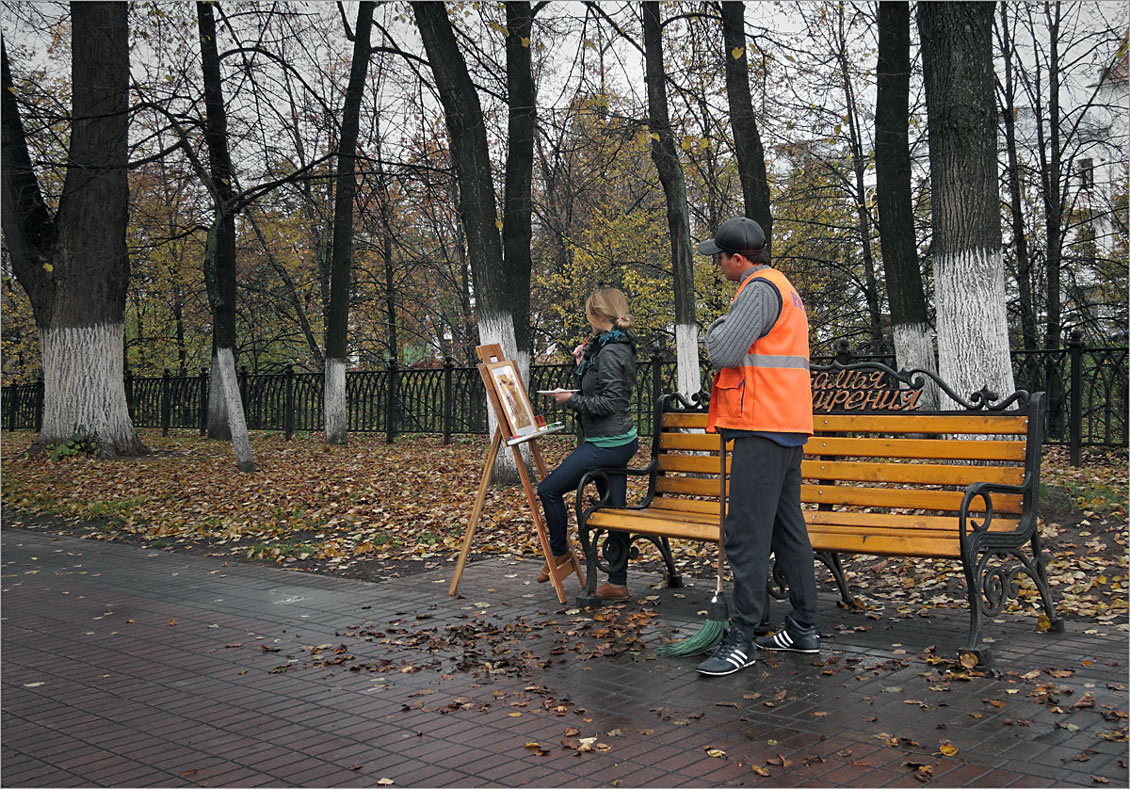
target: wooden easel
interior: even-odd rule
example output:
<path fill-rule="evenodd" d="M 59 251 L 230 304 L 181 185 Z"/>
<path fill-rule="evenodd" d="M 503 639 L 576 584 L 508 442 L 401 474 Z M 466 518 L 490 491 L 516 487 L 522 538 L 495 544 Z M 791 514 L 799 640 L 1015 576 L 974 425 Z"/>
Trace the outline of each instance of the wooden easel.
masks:
<path fill-rule="evenodd" d="M 467 527 L 449 594 L 455 597 L 469 555 L 474 532 L 482 511 L 497 454 L 504 440 L 511 447 L 549 572 L 550 580 L 557 594 L 559 602 L 564 604 L 567 600 L 562 581 L 571 566 L 581 586 L 585 587 L 585 578 L 575 551 L 571 553 L 571 562 L 559 568 L 554 563 L 548 535 L 531 479 L 520 450 L 521 443 L 528 443 L 539 475 L 543 478 L 547 475 L 546 465 L 537 443 L 538 436 L 516 436 L 510 424 L 487 366 L 493 362 L 506 361 L 501 346 L 496 344 L 478 346 L 477 353 L 481 361 L 478 367 L 496 417 L 497 424 L 483 468 L 478 492 Z"/>

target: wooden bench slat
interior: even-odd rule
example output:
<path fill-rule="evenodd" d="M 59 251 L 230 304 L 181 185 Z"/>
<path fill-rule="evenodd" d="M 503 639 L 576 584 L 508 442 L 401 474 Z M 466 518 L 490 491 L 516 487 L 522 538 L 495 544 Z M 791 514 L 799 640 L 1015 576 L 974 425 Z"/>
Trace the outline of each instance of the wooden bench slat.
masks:
<path fill-rule="evenodd" d="M 879 529 L 888 530 L 892 533 L 919 531 L 943 531 L 951 533 L 956 537 L 955 518 L 951 516 L 918 515 L 862 512 L 851 512 L 804 509 L 804 516 L 807 523 L 813 526 L 828 525 L 847 526 L 864 530 Z M 1019 520 L 994 518 L 992 531 L 1006 531 L 1014 529 Z"/>
<path fill-rule="evenodd" d="M 619 511 L 597 511 L 588 518 L 589 527 L 610 528 L 631 532 L 697 540 L 717 543 L 719 532 L 716 518 L 713 523 L 698 523 L 681 520 L 672 520 L 644 515 L 645 511 L 617 510 Z"/>
<path fill-rule="evenodd" d="M 804 504 L 821 504 L 908 509 L 929 509 L 945 512 L 958 513 L 964 492 L 897 488 L 882 488 L 851 486 L 826 486 L 807 484 L 802 486 L 801 498 Z M 651 508 L 683 512 L 709 512 L 717 516 L 718 510 L 717 498 L 709 499 L 694 499 L 662 494 L 652 499 Z M 992 499 L 995 512 L 999 514 L 1020 514 L 1023 508 L 1023 498 L 1018 494 L 995 494 Z M 983 512 L 985 502 L 979 497 L 971 501 L 970 512 Z"/>
<path fill-rule="evenodd" d="M 1022 436 L 1027 434 L 1028 419 L 1026 415 L 1009 416 L 1005 414 L 944 414 L 818 414 L 814 416 L 814 427 L 818 433 L 833 432 L 940 434 L 1015 435 Z M 664 413 L 662 419 L 663 429 L 705 429 L 707 421 L 706 413 Z"/>
<path fill-rule="evenodd" d="M 838 516 L 858 516 L 852 517 L 837 517 L 835 522 L 811 522 L 808 515 L 827 515 L 822 512 L 806 511 L 809 535 L 814 550 L 889 555 L 960 558 L 960 544 L 957 534 L 945 518 L 879 515 L 867 513 L 833 513 Z M 685 515 L 668 518 L 648 510 L 610 510 L 594 512 L 588 520 L 589 528 L 609 528 L 635 533 L 717 543 L 719 531 L 716 519 L 703 516 L 690 520 Z M 1017 521 L 999 521 L 997 529 L 1006 530 L 1015 526 Z M 893 526 L 895 517 L 908 519 L 903 526 Z"/>
<path fill-rule="evenodd" d="M 941 439 L 916 439 L 814 436 L 805 447 L 805 455 L 921 459 L 1025 461 L 1025 442 L 1018 440 L 957 441 Z M 714 434 L 666 432 L 661 434 L 660 447 L 663 452 L 681 451 L 718 452 L 719 438 Z"/>
<path fill-rule="evenodd" d="M 984 481 L 1007 484 L 1021 484 L 1024 471 L 1021 466 L 977 466 L 923 463 L 897 463 L 815 460 L 802 460 L 802 476 L 807 479 L 897 483 L 915 483 L 929 485 L 965 486 L 974 482 Z M 712 475 L 717 478 L 719 461 L 716 456 L 660 454 L 658 468 L 662 471 Z"/>
<path fill-rule="evenodd" d="M 964 486 L 977 482 L 987 482 L 1016 485 L 1023 481 L 1024 469 L 1019 466 L 974 466 L 921 463 L 881 463 L 804 460 L 802 464 L 802 476 L 807 479 L 828 479 L 867 482 L 916 483 L 928 485 L 951 485 Z"/>
<path fill-rule="evenodd" d="M 1026 443 L 1018 440 L 988 440 L 962 441 L 931 439 L 902 439 L 814 436 L 805 446 L 805 456 L 880 457 L 906 459 L 968 460 L 1024 462 Z"/>
<path fill-rule="evenodd" d="M 860 432 L 883 433 L 1014 435 L 1027 435 L 1028 417 L 1023 415 L 1018 416 L 971 414 L 910 414 L 900 415 L 846 414 L 822 415 L 814 415 L 814 429 L 819 432 Z"/>
<path fill-rule="evenodd" d="M 842 530 L 830 530 L 810 529 L 809 534 L 814 550 L 844 553 L 858 553 L 880 555 L 961 559 L 960 544 L 956 537 L 940 535 L 930 539 L 915 535 L 859 533 L 850 529 Z"/>
<path fill-rule="evenodd" d="M 917 509 L 929 509 L 957 513 L 960 509 L 964 493 L 960 491 L 952 491 L 897 488 L 882 488 L 842 485 L 823 485 L 803 484 L 802 489 L 802 502 L 806 503 Z M 1021 513 L 1024 499 L 1018 494 L 995 494 L 992 499 L 994 510 L 999 513 Z M 984 501 L 979 496 L 970 505 L 970 511 L 984 511 Z"/>

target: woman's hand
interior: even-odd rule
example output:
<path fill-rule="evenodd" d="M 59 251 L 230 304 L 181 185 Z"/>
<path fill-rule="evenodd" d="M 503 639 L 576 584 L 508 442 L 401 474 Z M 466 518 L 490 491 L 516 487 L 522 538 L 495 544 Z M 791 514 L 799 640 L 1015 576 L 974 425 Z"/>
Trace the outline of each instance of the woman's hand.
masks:
<path fill-rule="evenodd" d="M 582 343 L 574 348 L 573 353 L 574 358 L 577 364 L 580 364 L 582 359 L 585 343 Z"/>
<path fill-rule="evenodd" d="M 554 392 L 547 395 L 550 397 L 559 405 L 563 405 L 571 398 L 573 393 L 568 391 L 562 391 L 560 392 Z"/>

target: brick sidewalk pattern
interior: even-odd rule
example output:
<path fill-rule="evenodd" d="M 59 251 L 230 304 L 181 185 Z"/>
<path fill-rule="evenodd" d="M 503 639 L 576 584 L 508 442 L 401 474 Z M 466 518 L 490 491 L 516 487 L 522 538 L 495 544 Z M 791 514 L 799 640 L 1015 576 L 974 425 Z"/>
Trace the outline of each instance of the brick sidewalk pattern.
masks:
<path fill-rule="evenodd" d="M 838 608 L 830 592 L 820 598 L 821 656 L 770 653 L 748 670 L 717 679 L 697 676 L 694 658 L 656 658 L 650 646 L 697 630 L 714 584 L 701 579 L 680 590 L 648 587 L 645 573 L 630 578 L 634 595 L 620 615 L 656 613 L 637 630 L 640 644 L 606 653 L 591 611 L 558 605 L 551 587 L 532 583 L 540 563 L 493 556 L 469 564 L 457 598 L 448 595 L 452 567 L 376 584 L 16 529 L 3 529 L 0 780 L 4 786 L 937 786 L 1127 786 L 1126 701 L 1128 641 L 1126 627 L 1069 621 L 1066 634 L 1036 633 L 1034 613 L 1005 615 L 989 623 L 996 674 L 948 677 L 927 659 L 933 654 L 950 659 L 964 642 L 968 620 L 964 607 L 873 618 Z"/>

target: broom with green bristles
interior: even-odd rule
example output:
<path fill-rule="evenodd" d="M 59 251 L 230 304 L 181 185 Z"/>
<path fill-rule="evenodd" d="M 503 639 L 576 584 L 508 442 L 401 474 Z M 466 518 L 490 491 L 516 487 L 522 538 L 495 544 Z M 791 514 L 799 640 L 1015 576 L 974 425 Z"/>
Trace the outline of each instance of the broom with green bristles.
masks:
<path fill-rule="evenodd" d="M 657 654 L 663 656 L 692 656 L 712 651 L 721 641 L 729 623 L 729 613 L 723 590 L 724 564 L 725 560 L 724 539 L 724 529 L 728 489 L 727 484 L 726 441 L 720 433 L 720 487 L 719 504 L 720 510 L 716 589 L 709 608 L 707 620 L 696 634 L 686 639 L 661 645 L 654 650 Z"/>

